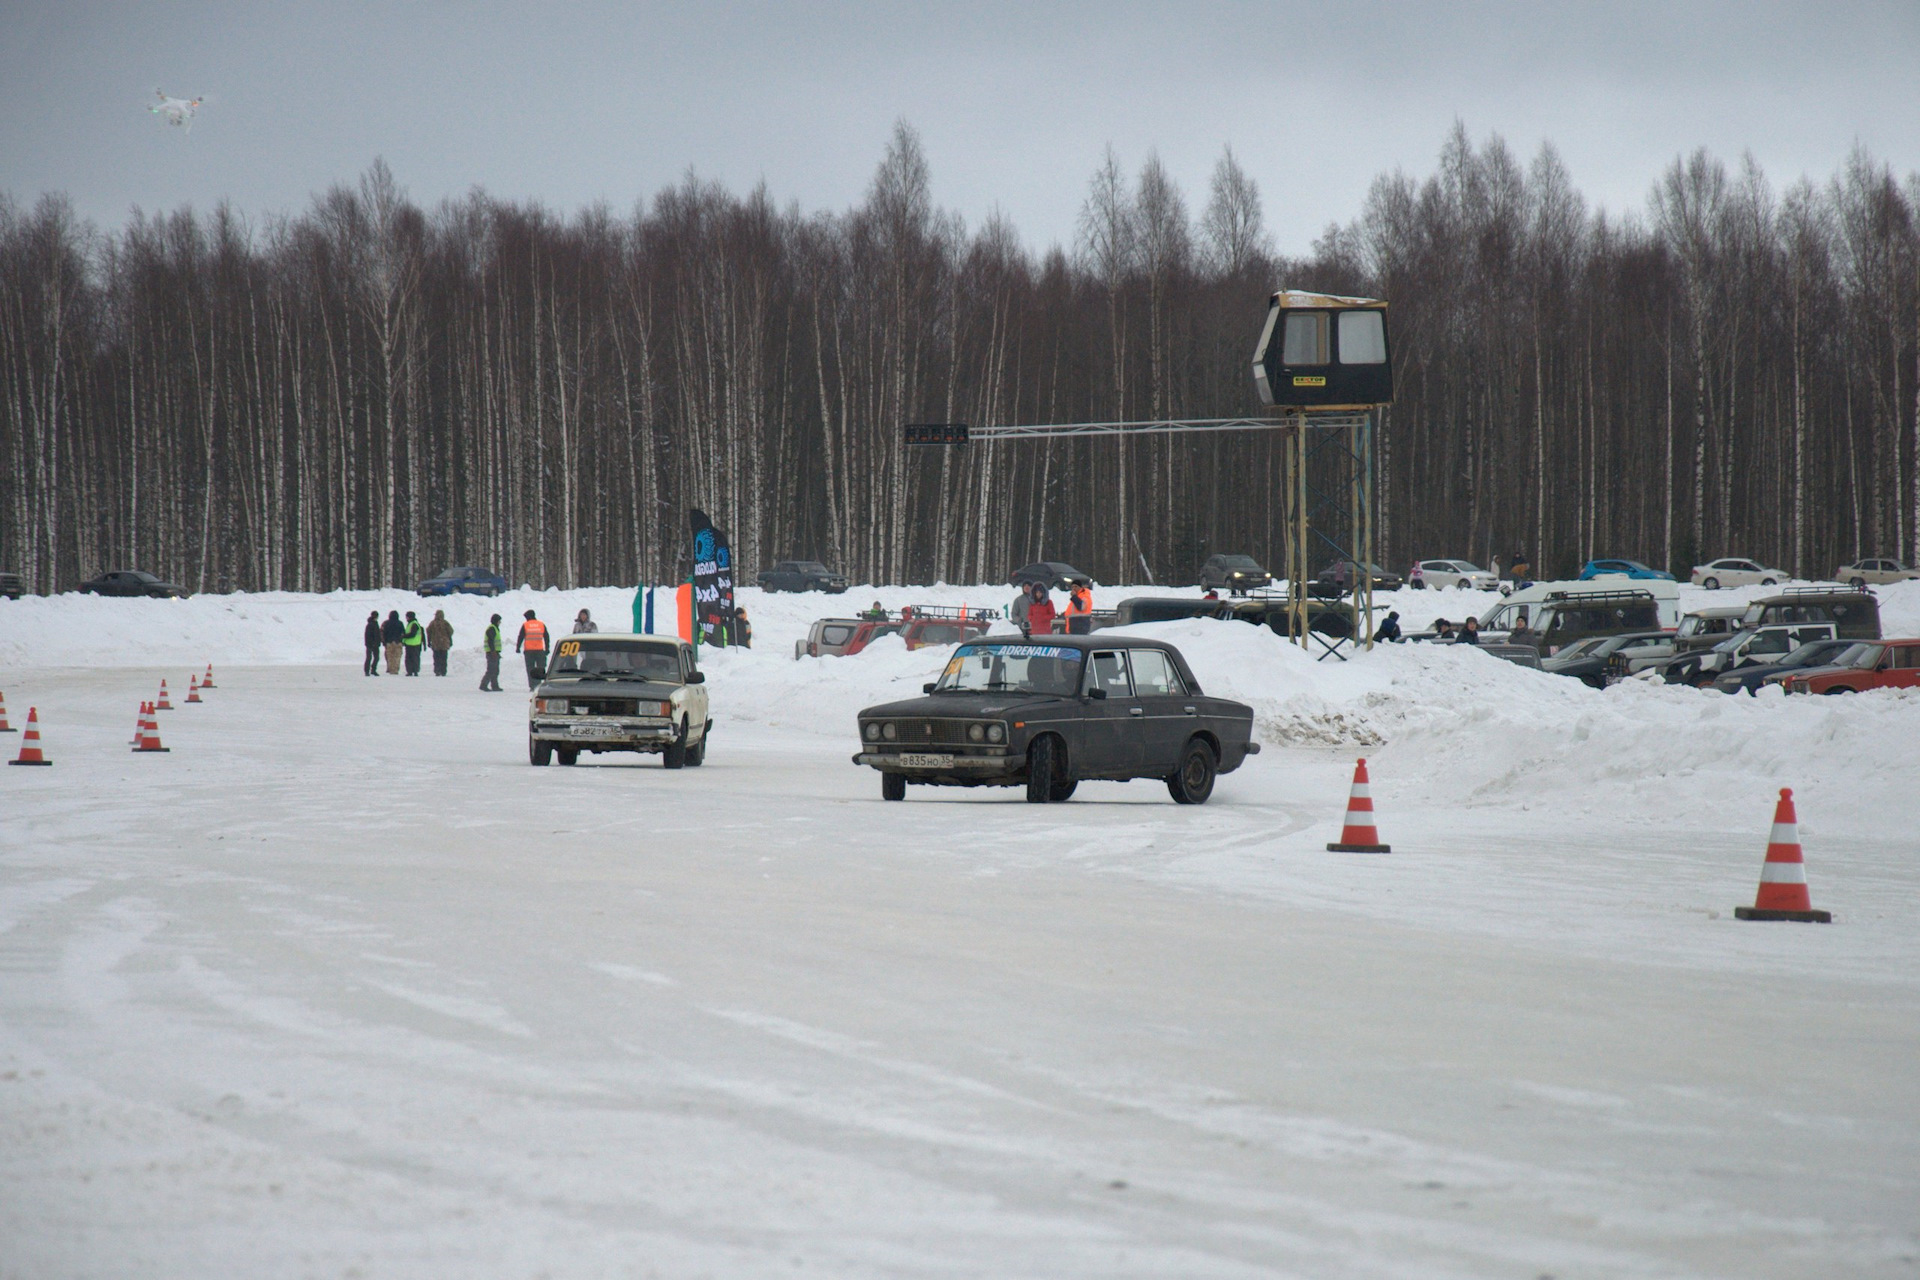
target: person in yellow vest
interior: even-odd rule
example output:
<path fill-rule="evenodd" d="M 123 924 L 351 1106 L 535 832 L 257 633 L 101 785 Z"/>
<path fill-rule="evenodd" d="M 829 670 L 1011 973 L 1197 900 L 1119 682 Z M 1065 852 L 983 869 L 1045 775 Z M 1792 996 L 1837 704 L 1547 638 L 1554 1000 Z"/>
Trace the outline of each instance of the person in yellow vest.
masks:
<path fill-rule="evenodd" d="M 1067 634 L 1089 634 L 1092 608 L 1090 588 L 1086 584 L 1076 583 L 1070 589 L 1065 615 Z"/>
<path fill-rule="evenodd" d="M 516 651 L 523 654 L 529 689 L 536 688 L 545 675 L 546 669 L 548 641 L 548 628 L 537 618 L 534 610 L 530 609 L 525 612 L 525 620 L 516 640 Z"/>

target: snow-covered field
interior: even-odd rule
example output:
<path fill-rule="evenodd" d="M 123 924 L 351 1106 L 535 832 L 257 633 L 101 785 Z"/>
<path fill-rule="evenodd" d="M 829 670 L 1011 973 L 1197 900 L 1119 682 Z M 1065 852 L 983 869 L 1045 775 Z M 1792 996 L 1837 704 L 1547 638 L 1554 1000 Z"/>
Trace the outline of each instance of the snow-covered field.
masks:
<path fill-rule="evenodd" d="M 438 602 L 457 628 L 452 678 L 361 678 L 359 632 L 368 609 L 422 607 L 402 593 L 0 601 L 0 686 L 16 728 L 37 705 L 52 768 L 0 772 L 0 1276 L 685 1275 L 1920 1276 L 1920 694 L 1760 700 L 1634 684 L 1600 692 L 1461 649 L 1390 645 L 1346 664 L 1317 663 L 1258 628 L 1208 622 L 1162 624 L 1210 689 L 1254 704 L 1265 749 L 1196 811 L 1149 783 L 1085 785 L 1069 805 L 1031 808 L 1013 792 L 923 792 L 883 806 L 876 777 L 847 763 L 858 707 L 917 690 L 944 658 L 887 642 L 854 659 L 792 659 L 808 621 L 870 602 L 1006 604 L 1006 588 L 859 589 L 840 599 L 744 593 L 758 647 L 705 656 L 718 721 L 708 765 L 671 775 L 651 759 L 535 771 L 525 764 L 524 699 L 475 692 L 486 614 L 625 623 L 632 592 L 596 589 Z M 1836 914 L 1827 927 L 1735 922 L 1755 890 L 1777 788 L 1795 788 L 1814 902 Z M 1332 855 L 1355 755 L 1368 755 L 1388 856 Z M 135 707 L 166 674 L 179 709 L 160 717 L 169 755 L 129 754 Z M 1390 603 L 1413 625 L 1490 605 L 1475 593 L 1401 592 Z M 1920 633 L 1920 587 L 1881 591 L 1887 633 Z M 213 661 L 219 683 L 204 706 L 178 706 L 187 675 Z M 1683 608 L 1756 594 L 1683 590 Z"/>

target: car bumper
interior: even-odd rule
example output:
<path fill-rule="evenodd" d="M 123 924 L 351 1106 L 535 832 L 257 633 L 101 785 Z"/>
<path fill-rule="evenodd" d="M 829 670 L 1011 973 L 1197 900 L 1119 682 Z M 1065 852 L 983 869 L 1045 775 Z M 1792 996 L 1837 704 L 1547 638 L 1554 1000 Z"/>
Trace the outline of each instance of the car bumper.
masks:
<path fill-rule="evenodd" d="M 932 781 L 944 778 L 960 780 L 982 780 L 994 778 L 1010 778 L 1024 773 L 1026 766 L 1025 754 L 971 755 L 954 752 L 928 752 L 910 753 L 875 751 L 862 751 L 852 757 L 852 763 L 871 767 L 883 772 L 904 774 L 912 778 Z M 934 763 L 908 763 L 902 758 L 906 755 L 933 757 Z"/>
<path fill-rule="evenodd" d="M 534 740 L 586 747 L 638 748 L 649 749 L 666 746 L 676 738 L 677 730 L 671 720 L 651 718 L 605 717 L 568 717 L 538 717 L 530 722 L 530 735 Z"/>

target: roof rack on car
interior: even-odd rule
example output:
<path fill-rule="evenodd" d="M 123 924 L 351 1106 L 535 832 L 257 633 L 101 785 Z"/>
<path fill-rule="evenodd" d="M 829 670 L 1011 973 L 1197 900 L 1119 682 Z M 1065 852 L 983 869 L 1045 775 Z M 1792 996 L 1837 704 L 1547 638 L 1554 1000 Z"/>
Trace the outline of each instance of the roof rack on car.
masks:
<path fill-rule="evenodd" d="M 1001 618 L 1000 610 L 993 608 L 963 606 L 958 608 L 926 605 L 913 605 L 908 607 L 913 618 L 992 621 Z M 907 616 L 904 608 L 899 616 Z"/>
<path fill-rule="evenodd" d="M 1632 603 L 1636 604 L 1656 602 L 1652 593 L 1644 590 L 1617 590 L 1597 592 L 1556 591 L 1549 593 L 1544 603 L 1561 603 L 1584 606 Z"/>
<path fill-rule="evenodd" d="M 1866 585 L 1854 586 L 1849 584 L 1834 583 L 1818 586 L 1789 587 L 1778 589 L 1771 598 L 1783 596 L 1788 597 L 1827 596 L 1838 594 L 1870 594 Z"/>

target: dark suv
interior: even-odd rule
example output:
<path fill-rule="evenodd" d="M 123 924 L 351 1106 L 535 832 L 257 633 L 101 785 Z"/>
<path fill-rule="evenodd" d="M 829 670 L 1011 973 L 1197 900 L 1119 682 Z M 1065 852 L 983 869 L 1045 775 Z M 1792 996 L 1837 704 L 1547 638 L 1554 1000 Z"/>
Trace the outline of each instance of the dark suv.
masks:
<path fill-rule="evenodd" d="M 1235 554 L 1223 554 L 1210 557 L 1201 568 L 1198 585 L 1204 590 L 1224 590 L 1233 595 L 1241 595 L 1251 590 L 1268 586 L 1272 582 L 1271 575 L 1250 556 Z"/>
<path fill-rule="evenodd" d="M 830 594 L 840 594 L 848 590 L 849 584 L 845 576 L 831 571 L 819 561 L 790 560 L 778 562 L 757 575 L 757 585 L 763 590 L 770 592 L 798 592 L 818 591 Z"/>

